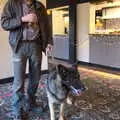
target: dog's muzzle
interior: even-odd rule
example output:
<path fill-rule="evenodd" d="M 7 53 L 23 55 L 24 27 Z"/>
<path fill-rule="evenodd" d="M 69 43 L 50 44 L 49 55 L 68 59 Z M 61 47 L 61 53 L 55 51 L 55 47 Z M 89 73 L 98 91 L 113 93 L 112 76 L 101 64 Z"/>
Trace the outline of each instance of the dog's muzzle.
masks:
<path fill-rule="evenodd" d="M 69 90 L 70 88 L 70 92 L 71 91 L 73 95 L 77 96 L 82 95 L 80 94 L 86 90 L 86 87 L 83 85 L 85 84 L 83 84 L 79 81 L 80 82 L 76 82 L 76 84 L 71 85 L 73 84 L 65 81 L 62 81 L 63 85 L 65 85 Z"/>
<path fill-rule="evenodd" d="M 70 86 L 70 88 L 72 92 L 73 95 L 77 96 L 81 95 L 82 92 L 85 91 L 85 87 L 83 87 L 78 89 L 74 88 L 76 87 Z"/>

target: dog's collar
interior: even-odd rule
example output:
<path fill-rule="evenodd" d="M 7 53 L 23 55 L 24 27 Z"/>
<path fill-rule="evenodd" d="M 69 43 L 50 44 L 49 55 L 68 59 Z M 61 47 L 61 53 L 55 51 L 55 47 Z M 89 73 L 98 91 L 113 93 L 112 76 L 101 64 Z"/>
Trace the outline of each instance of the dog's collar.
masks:
<path fill-rule="evenodd" d="M 68 94 L 68 91 L 65 97 L 64 98 L 60 98 L 53 93 L 50 88 L 49 84 L 49 80 L 47 78 L 47 88 L 51 95 L 55 97 L 54 98 L 60 102 L 63 102 L 66 98 Z"/>
<path fill-rule="evenodd" d="M 64 80 L 60 81 L 62 82 L 62 84 L 66 86 L 66 87 L 70 89 L 70 87 L 71 85 Z"/>

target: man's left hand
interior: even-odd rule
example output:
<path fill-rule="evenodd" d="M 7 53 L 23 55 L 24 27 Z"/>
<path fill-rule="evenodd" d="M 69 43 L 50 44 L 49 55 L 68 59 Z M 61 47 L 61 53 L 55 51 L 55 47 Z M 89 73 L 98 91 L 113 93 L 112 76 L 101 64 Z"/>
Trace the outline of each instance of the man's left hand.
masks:
<path fill-rule="evenodd" d="M 49 44 L 48 43 L 46 50 L 48 52 L 52 52 L 53 50 L 53 45 Z"/>

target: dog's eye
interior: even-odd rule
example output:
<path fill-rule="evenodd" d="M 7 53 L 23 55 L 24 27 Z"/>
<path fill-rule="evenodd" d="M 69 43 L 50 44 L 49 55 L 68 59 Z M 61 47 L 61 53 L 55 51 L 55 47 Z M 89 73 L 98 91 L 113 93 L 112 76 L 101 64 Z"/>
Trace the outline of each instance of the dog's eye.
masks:
<path fill-rule="evenodd" d="M 69 73 L 65 72 L 63 73 L 64 77 L 67 77 L 67 74 Z"/>

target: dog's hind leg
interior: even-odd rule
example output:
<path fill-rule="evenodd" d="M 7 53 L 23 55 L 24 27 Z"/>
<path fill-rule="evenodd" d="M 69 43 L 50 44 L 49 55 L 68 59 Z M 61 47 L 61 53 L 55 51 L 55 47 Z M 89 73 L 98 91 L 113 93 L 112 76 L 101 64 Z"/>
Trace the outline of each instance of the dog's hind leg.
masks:
<path fill-rule="evenodd" d="M 50 117 L 51 119 L 49 120 L 55 120 L 55 115 L 54 104 L 49 101 L 49 105 L 50 113 Z"/>
<path fill-rule="evenodd" d="M 64 113 L 64 105 L 66 104 L 62 103 L 60 106 L 60 115 L 59 120 L 65 120 Z"/>

